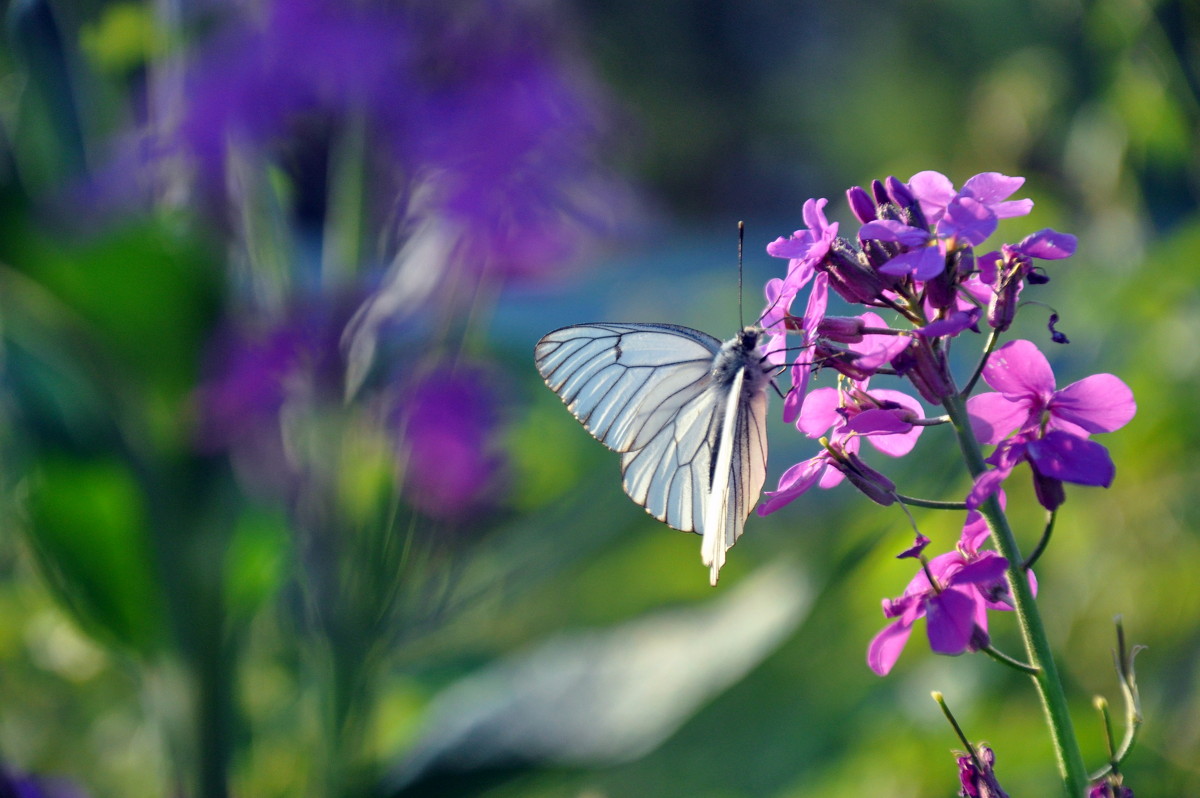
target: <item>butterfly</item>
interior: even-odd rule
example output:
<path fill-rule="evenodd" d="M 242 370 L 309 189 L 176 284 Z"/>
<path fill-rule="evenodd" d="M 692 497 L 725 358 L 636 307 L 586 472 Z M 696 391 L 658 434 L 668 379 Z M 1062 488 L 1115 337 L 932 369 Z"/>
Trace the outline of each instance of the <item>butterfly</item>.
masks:
<path fill-rule="evenodd" d="M 764 484 L 766 469 L 766 389 L 777 369 L 758 351 L 764 328 L 749 325 L 727 342 L 688 327 L 653 323 L 593 323 L 565 327 L 546 334 L 535 346 L 535 364 L 548 385 L 589 432 L 609 448 L 622 455 L 623 490 L 655 518 L 678 530 L 701 533 L 701 562 L 710 568 L 710 582 L 715 585 L 728 548 L 736 542 Z"/>

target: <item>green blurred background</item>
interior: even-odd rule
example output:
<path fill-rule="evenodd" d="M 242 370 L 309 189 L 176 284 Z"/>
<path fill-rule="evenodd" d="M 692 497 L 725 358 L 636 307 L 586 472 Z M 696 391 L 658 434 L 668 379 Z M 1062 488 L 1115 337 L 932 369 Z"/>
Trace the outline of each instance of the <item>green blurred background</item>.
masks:
<path fill-rule="evenodd" d="M 467 3 L 180 0 L 133 2 L 6 1 L 0 96 L 0 766 L 38 795 L 163 796 L 489 795 L 494 796 L 952 796 L 956 740 L 928 693 L 941 689 L 970 737 L 995 747 L 999 779 L 1012 796 L 1057 795 L 1050 743 L 1030 683 L 982 656 L 933 657 L 918 630 L 896 669 L 882 680 L 865 667 L 866 644 L 883 624 L 879 599 L 899 595 L 912 572 L 892 557 L 912 536 L 900 511 L 875 507 L 847 488 L 811 493 L 770 519 L 752 518 L 715 591 L 697 560 L 698 541 L 654 522 L 620 493 L 617 458 L 590 439 L 540 381 L 530 359 L 534 340 L 556 326 L 600 319 L 684 323 L 726 338 L 737 326 L 736 221 L 746 220 L 746 315 L 758 313 L 761 284 L 784 270 L 763 246 L 799 227 L 805 198 L 830 197 L 830 215 L 848 225 L 844 188 L 933 168 L 959 183 L 979 171 L 1024 175 L 1034 214 L 1000 226 L 1004 241 L 1047 226 L 1079 235 L 1079 250 L 1039 292 L 1073 342 L 1052 352 L 1060 385 L 1105 370 L 1133 386 L 1139 415 L 1106 441 L 1118 466 L 1111 490 L 1070 489 L 1049 551 L 1039 563 L 1040 605 L 1055 643 L 1088 765 L 1105 762 L 1094 694 L 1121 705 L 1111 659 L 1114 615 L 1146 650 L 1137 660 L 1146 724 L 1125 776 L 1140 797 L 1200 795 L 1200 536 L 1197 531 L 1200 340 L 1200 7 L 1188 2 L 682 2 Z M 950 436 L 931 430 L 908 461 L 885 464 L 904 494 L 953 499 L 967 489 Z M 768 483 L 812 451 L 798 433 L 773 418 Z M 1043 521 L 1025 484 L 1010 491 L 1009 510 L 1024 546 L 1032 546 Z M 957 539 L 960 515 L 917 510 L 916 520 L 941 551 Z M 1045 342 L 1044 317 L 1031 310 L 1012 334 Z M 998 646 L 1020 650 L 1011 618 L 994 619 Z"/>

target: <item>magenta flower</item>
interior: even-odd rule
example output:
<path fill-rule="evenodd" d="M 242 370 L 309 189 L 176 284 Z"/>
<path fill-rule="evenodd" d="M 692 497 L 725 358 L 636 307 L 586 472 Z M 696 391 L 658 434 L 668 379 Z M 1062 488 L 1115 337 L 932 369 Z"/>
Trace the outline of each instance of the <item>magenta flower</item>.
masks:
<path fill-rule="evenodd" d="M 880 266 L 879 271 L 884 274 L 895 276 L 911 275 L 914 279 L 923 281 L 932 279 L 945 270 L 945 247 L 940 239 L 932 235 L 928 229 L 913 227 L 894 220 L 876 220 L 863 225 L 859 233 L 860 240 L 874 240 L 898 244 L 906 249 Z"/>
<path fill-rule="evenodd" d="M 1069 257 L 1075 252 L 1076 240 L 1074 236 L 1047 228 L 1030 235 L 1015 245 L 1003 245 L 1000 252 L 989 252 L 978 259 L 979 279 L 990 288 L 991 295 L 987 298 L 989 325 L 998 330 L 1009 329 L 1016 312 L 1020 293 L 1026 280 L 1032 283 L 1045 283 L 1049 279 L 1034 267 L 1032 259 L 1057 260 Z"/>
<path fill-rule="evenodd" d="M 863 436 L 879 451 L 893 457 L 900 457 L 909 453 L 914 447 L 923 427 L 914 425 L 913 421 L 924 418 L 923 408 L 917 400 L 902 392 L 888 389 L 868 390 L 869 378 L 852 382 L 852 387 L 846 389 L 820 388 L 808 394 L 796 427 L 812 438 L 819 438 L 828 431 L 833 437 L 850 432 Z"/>
<path fill-rule="evenodd" d="M 998 444 L 1013 431 L 1030 432 L 1040 428 L 1046 432 L 1062 431 L 1085 439 L 1091 433 L 1110 432 L 1120 428 L 1133 418 L 1136 408 L 1132 392 L 1124 382 L 1112 374 L 1094 374 L 1057 391 L 1053 372 L 1045 357 L 1031 341 L 1015 340 L 1004 345 L 991 354 L 983 371 L 983 380 L 997 391 L 976 395 L 970 399 L 967 406 L 974 432 L 982 443 Z"/>
<path fill-rule="evenodd" d="M 781 365 L 787 360 L 787 336 L 789 332 L 798 332 L 801 338 L 798 352 L 790 368 L 792 385 L 784 400 L 783 418 L 788 423 L 792 423 L 799 414 L 807 389 L 808 380 L 814 363 L 813 346 L 817 338 L 817 331 L 824 318 L 828 300 L 828 275 L 819 273 L 813 283 L 804 315 L 800 320 L 790 314 L 790 308 L 796 293 L 787 293 L 785 281 L 775 278 L 766 283 L 766 296 L 769 305 L 758 321 L 768 333 L 764 351 L 769 362 Z"/>
<path fill-rule="evenodd" d="M 935 171 L 922 171 L 912 176 L 906 185 L 919 202 L 929 224 L 938 227 L 939 236 L 944 233 L 940 227 L 948 214 L 951 218 L 947 223 L 947 235 L 950 228 L 963 225 L 965 217 L 977 216 L 979 206 L 986 209 L 993 219 L 1009 218 L 1028 214 L 1034 205 L 1031 199 L 1007 200 L 1024 182 L 1024 177 L 1011 177 L 995 172 L 981 173 L 968 179 L 961 190 L 956 192 L 951 181 L 944 175 Z M 964 214 L 963 208 L 971 209 Z M 963 200 L 970 200 L 964 206 Z"/>
<path fill-rule="evenodd" d="M 1131 389 L 1112 374 L 1093 375 L 1056 391 L 1053 372 L 1042 353 L 1030 341 L 1016 340 L 994 351 L 983 371 L 984 380 L 998 391 L 972 396 L 967 405 L 974 432 L 981 442 L 1000 445 L 986 461 L 995 467 L 979 476 L 968 496 L 968 507 L 976 507 L 997 490 L 1019 462 L 1028 461 L 1034 472 L 1034 482 L 1040 504 L 1050 510 L 1056 509 L 1065 499 L 1062 482 L 1108 487 L 1116 472 L 1105 447 L 1087 439 L 1090 433 L 1111 432 L 1125 425 L 1137 412 Z"/>
<path fill-rule="evenodd" d="M 824 258 L 837 235 L 839 226 L 837 222 L 829 223 L 824 214 L 827 198 L 806 200 L 802 213 L 807 229 L 795 231 L 790 238 L 778 238 L 767 246 L 767 251 L 771 256 L 789 259 L 788 273 L 784 283 L 784 292 L 790 291 L 793 295 L 812 279 L 816 265 Z"/>
<path fill-rule="evenodd" d="M 885 617 L 897 619 L 874 638 L 868 649 L 867 662 L 878 675 L 886 675 L 893 667 L 908 640 L 914 623 L 924 616 L 931 649 L 936 653 L 956 655 L 983 647 L 988 643 L 986 611 L 989 607 L 989 596 L 1002 589 L 1007 561 L 994 552 L 986 551 L 971 558 L 956 550 L 935 557 L 914 577 L 900 598 L 882 601 Z"/>
<path fill-rule="evenodd" d="M 862 438 L 866 439 L 879 451 L 893 457 L 903 456 L 912 450 L 923 428 L 912 421 L 923 418 L 923 409 L 918 401 L 901 392 L 883 389 L 867 391 L 869 378 L 854 382 L 850 389 L 821 388 L 806 396 L 795 426 L 814 439 L 828 433 L 828 440 L 823 440 L 824 448 L 813 457 L 789 468 L 781 477 L 776 490 L 764 492 L 768 498 L 759 506 L 758 513 L 765 516 L 783 507 L 815 486 L 825 489 L 832 488 L 848 478 L 854 486 L 879 504 L 890 504 L 893 500 L 894 485 L 883 475 L 866 465 L 858 456 Z"/>
<path fill-rule="evenodd" d="M 903 249 L 879 267 L 880 273 L 893 276 L 909 276 L 918 281 L 932 280 L 945 270 L 947 256 L 967 245 L 976 246 L 988 238 L 995 230 L 999 219 L 1028 213 L 1032 206 L 1031 200 L 1005 201 L 1023 182 L 1024 178 L 1003 176 L 998 173 L 983 173 L 968 180 L 961 191 L 955 192 L 952 183 L 941 173 L 927 171 L 914 175 L 907 186 L 896 182 L 889 193 L 912 198 L 919 206 L 924 216 L 919 225 L 886 218 L 866 222 L 858 233 L 861 241 L 873 240 L 898 245 Z"/>

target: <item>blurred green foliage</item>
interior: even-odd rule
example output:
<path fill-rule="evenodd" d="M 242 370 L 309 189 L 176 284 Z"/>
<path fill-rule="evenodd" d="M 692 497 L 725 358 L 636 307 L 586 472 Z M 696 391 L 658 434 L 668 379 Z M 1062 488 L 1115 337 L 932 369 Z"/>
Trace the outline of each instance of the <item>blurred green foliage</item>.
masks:
<path fill-rule="evenodd" d="M 987 170 L 1025 175 L 1035 214 L 1000 233 L 1051 227 L 1079 234 L 1080 249 L 1038 297 L 1059 311 L 1072 346 L 1053 352 L 1061 386 L 1096 371 L 1113 371 L 1134 388 L 1139 416 L 1107 441 L 1119 471 L 1112 490 L 1070 489 L 1049 551 L 1039 564 L 1040 602 L 1060 657 L 1086 757 L 1097 768 L 1105 755 L 1091 695 L 1102 692 L 1121 711 L 1110 656 L 1118 612 L 1132 641 L 1150 646 L 1137 660 L 1147 726 L 1124 772 L 1139 796 L 1200 794 L 1200 457 L 1200 210 L 1200 14 L 1193 3 L 1128 1 L 955 3 L 581 2 L 571 6 L 585 56 L 618 98 L 623 131 L 613 154 L 652 201 L 654 229 L 608 244 L 609 258 L 585 289 L 528 287 L 485 298 L 414 345 L 436 351 L 459 322 L 512 388 L 498 444 L 510 465 L 500 504 L 476 526 L 429 520 L 396 494 L 397 470 L 375 408 L 327 409 L 304 439 L 315 467 L 300 491 L 305 521 L 240 483 L 228 458 L 196 449 L 197 395 L 206 355 L 245 266 L 230 255 L 232 234 L 189 207 L 107 217 L 103 207 L 63 212 L 72 181 L 137 113 L 124 98 L 173 42 L 157 15 L 171 3 L 6 3 L 8 49 L 0 54 L 0 368 L 0 501 L 0 760 L 23 771 L 68 775 L 95 796 L 330 795 L 330 759 L 378 776 L 414 745 L 431 698 L 463 675 L 565 629 L 611 627 L 664 607 L 702 604 L 777 558 L 798 559 L 821 592 L 803 625 L 748 677 L 707 704 L 659 749 L 641 759 L 582 768 L 528 766 L 470 777 L 453 789 L 488 796 L 950 796 L 955 740 L 928 694 L 941 689 L 969 735 L 995 747 L 1000 781 L 1013 796 L 1048 795 L 1053 759 L 1032 688 L 984 657 L 934 658 L 917 635 L 892 675 L 880 680 L 864 666 L 865 645 L 883 624 L 878 599 L 900 594 L 911 573 L 890 556 L 911 533 L 900 514 L 863 503 L 846 488 L 807 497 L 777 517 L 751 520 L 716 594 L 706 586 L 694 541 L 654 523 L 620 493 L 617 459 L 583 433 L 539 382 L 528 355 L 536 335 L 586 314 L 633 320 L 636 311 L 725 334 L 711 319 L 732 320 L 732 222 L 748 219 L 747 285 L 780 271 L 760 247 L 798 227 L 802 200 L 835 193 L 877 177 L 935 168 L 956 180 Z M 266 271 L 286 270 L 304 249 L 281 229 L 278 211 L 297 189 L 277 167 L 248 189 L 245 259 Z M 906 470 L 888 470 L 904 493 L 949 499 L 968 484 L 935 430 Z M 769 481 L 806 453 L 794 430 L 773 421 Z M 1023 483 L 1008 501 L 1023 545 L 1032 545 L 1043 521 Z M 961 520 L 919 510 L 915 520 L 937 545 L 949 546 Z M 360 216 L 342 206 L 337 243 L 352 261 Z M 1031 307 L 1013 336 L 1045 340 L 1044 316 Z M 1019 650 L 1016 630 L 1002 617 L 993 628 L 1001 649 Z M 361 191 L 358 172 L 342 171 L 330 193 Z M 533 309 L 516 325 L 493 323 L 510 306 Z M 329 545 L 328 528 L 344 532 L 358 548 Z"/>

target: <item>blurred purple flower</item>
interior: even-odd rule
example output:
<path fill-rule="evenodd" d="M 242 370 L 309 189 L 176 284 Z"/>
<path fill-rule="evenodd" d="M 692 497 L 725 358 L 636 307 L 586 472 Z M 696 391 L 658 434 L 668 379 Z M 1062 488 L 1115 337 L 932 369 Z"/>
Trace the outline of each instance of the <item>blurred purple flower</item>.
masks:
<path fill-rule="evenodd" d="M 365 134 L 366 175 L 375 201 L 373 222 L 394 225 L 393 210 L 439 219 L 454 229 L 444 258 L 502 278 L 538 276 L 569 261 L 618 213 L 617 188 L 600 170 L 596 157 L 607 116 L 602 93 L 566 55 L 553 16 L 491 2 L 470 10 L 433 6 L 424 8 L 373 2 L 344 3 L 331 0 L 267 0 L 257 15 L 233 5 L 217 33 L 198 45 L 186 68 L 185 106 L 178 132 L 178 148 L 196 164 L 203 185 L 220 190 L 226 185 L 231 147 L 266 155 L 286 168 L 306 167 L 303 177 L 323 192 L 310 202 L 323 203 L 329 149 L 340 132 L 361 125 Z M 420 218 L 407 218 L 399 226 L 410 233 Z"/>
<path fill-rule="evenodd" d="M 398 420 L 403 489 L 407 499 L 425 514 L 440 520 L 457 521 L 477 514 L 495 503 L 497 484 L 505 462 L 497 449 L 496 440 L 500 417 L 495 375 L 481 368 L 439 368 L 417 379 L 404 390 L 396 409 Z"/>
<path fill-rule="evenodd" d="M 0 798 L 87 798 L 87 793 L 71 782 L 62 778 L 37 776 L 19 773 L 10 769 L 0 768 Z"/>
<path fill-rule="evenodd" d="M 232 324 L 217 334 L 209 345 L 195 398 L 196 414 L 195 446 L 200 452 L 208 454 L 228 453 L 244 485 L 256 493 L 272 496 L 283 495 L 296 468 L 286 455 L 281 418 L 286 404 L 301 398 L 334 403 L 341 401 L 343 366 L 337 349 L 342 321 L 328 310 L 315 309 L 294 313 L 290 320 L 263 330 Z"/>

